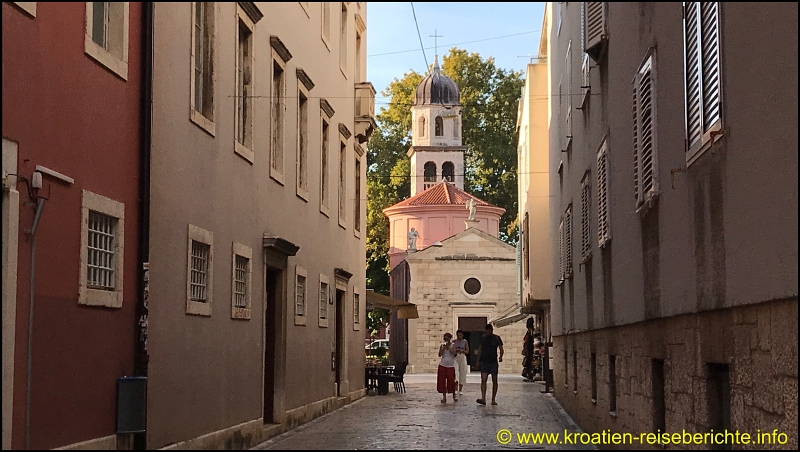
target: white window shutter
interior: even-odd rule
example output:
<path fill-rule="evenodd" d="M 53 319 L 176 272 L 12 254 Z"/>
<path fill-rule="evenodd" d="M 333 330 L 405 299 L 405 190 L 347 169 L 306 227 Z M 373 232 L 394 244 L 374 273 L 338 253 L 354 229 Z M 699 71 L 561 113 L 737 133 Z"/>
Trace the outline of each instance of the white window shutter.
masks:
<path fill-rule="evenodd" d="M 638 71 L 633 81 L 632 106 L 633 141 L 634 174 L 634 191 L 635 205 L 638 206 L 641 201 L 641 194 L 639 160 L 639 139 L 638 102 L 639 104 L 637 86 L 638 80 Z"/>
<path fill-rule="evenodd" d="M 571 240 L 572 236 L 572 204 L 567 209 L 565 217 L 565 277 L 570 278 L 573 272 L 572 263 L 572 244 Z"/>
<path fill-rule="evenodd" d="M 703 116 L 703 132 L 707 132 L 720 118 L 720 69 L 719 46 L 719 2 L 702 2 L 700 7 L 701 21 L 702 88 L 703 106 L 702 110 Z"/>
<path fill-rule="evenodd" d="M 696 2 L 684 2 L 684 29 L 685 47 L 684 51 L 685 65 L 685 87 L 686 129 L 687 149 L 693 148 L 702 136 L 701 76 L 700 59 L 700 47 L 699 43 L 700 31 L 700 17 L 699 10 L 700 4 Z"/>
<path fill-rule="evenodd" d="M 572 111 L 572 91 L 573 87 L 572 78 L 572 56 L 571 41 L 569 41 L 565 59 L 566 83 L 566 104 L 565 123 L 566 129 L 565 131 L 566 145 L 565 149 L 569 149 L 572 141 L 572 121 L 571 117 Z"/>
<path fill-rule="evenodd" d="M 610 238 L 610 229 L 608 199 L 608 173 L 607 150 L 607 141 L 604 139 L 597 153 L 597 185 L 598 201 L 597 205 L 598 215 L 598 243 L 601 247 L 605 245 Z"/>
<path fill-rule="evenodd" d="M 560 281 L 563 281 L 565 278 L 565 235 L 564 220 L 562 217 L 559 227 L 559 271 Z"/>
<path fill-rule="evenodd" d="M 583 261 L 586 261 L 591 254 L 590 213 L 590 175 L 587 171 L 582 184 L 581 207 L 581 235 L 582 241 L 581 245 Z"/>
<path fill-rule="evenodd" d="M 649 55 L 638 71 L 634 80 L 634 176 L 636 191 L 635 195 L 637 208 L 646 203 L 652 202 L 658 193 L 658 180 L 657 127 L 656 120 L 657 116 L 656 99 L 657 95 L 656 84 L 656 53 L 652 50 Z"/>
<path fill-rule="evenodd" d="M 585 2 L 585 34 L 585 50 L 596 62 L 601 58 L 604 42 L 607 38 L 606 25 L 606 7 L 605 2 Z"/>

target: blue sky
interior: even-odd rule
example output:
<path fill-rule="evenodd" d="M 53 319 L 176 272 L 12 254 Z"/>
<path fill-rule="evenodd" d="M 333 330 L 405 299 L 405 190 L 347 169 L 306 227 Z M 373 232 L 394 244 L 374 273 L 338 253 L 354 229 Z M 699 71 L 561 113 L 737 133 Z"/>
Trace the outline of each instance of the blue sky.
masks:
<path fill-rule="evenodd" d="M 528 60 L 527 55 L 536 56 L 538 49 L 545 2 L 501 3 L 480 2 L 476 3 L 415 2 L 414 7 L 428 62 L 432 64 L 434 56 L 434 31 L 437 30 L 440 55 L 446 53 L 453 44 L 480 40 L 484 41 L 456 45 L 470 52 L 477 52 L 484 58 L 493 56 L 498 67 L 507 69 L 524 70 Z M 380 95 L 392 80 L 413 69 L 421 73 L 426 70 L 410 2 L 394 3 L 377 3 L 369 2 L 367 11 L 367 80 L 371 81 Z M 380 108 L 389 99 L 376 99 L 376 107 Z M 384 55 L 378 54 L 414 50 L 414 51 Z M 516 36 L 487 40 L 485 39 L 520 34 Z"/>

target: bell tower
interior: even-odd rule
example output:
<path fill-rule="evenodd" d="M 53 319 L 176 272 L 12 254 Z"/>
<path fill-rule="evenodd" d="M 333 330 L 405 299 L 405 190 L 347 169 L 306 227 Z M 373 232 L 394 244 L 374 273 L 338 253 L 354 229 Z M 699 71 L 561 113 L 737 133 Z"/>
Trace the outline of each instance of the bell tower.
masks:
<path fill-rule="evenodd" d="M 441 73 L 437 55 L 431 72 L 422 80 L 415 93 L 412 109 L 412 145 L 409 151 L 411 178 L 411 195 L 413 196 L 445 180 L 463 189 L 464 183 L 464 154 L 466 147 L 462 145 L 462 134 L 460 94 L 457 84 L 451 79 Z"/>

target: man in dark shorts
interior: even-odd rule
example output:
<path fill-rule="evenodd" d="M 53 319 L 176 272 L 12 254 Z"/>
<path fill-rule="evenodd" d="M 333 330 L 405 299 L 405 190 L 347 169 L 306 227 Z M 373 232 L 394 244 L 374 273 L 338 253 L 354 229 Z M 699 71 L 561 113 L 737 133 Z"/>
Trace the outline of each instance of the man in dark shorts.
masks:
<path fill-rule="evenodd" d="M 502 362 L 504 352 L 502 339 L 493 333 L 493 325 L 487 324 L 485 328 L 485 333 L 481 339 L 479 354 L 479 365 L 481 373 L 481 391 L 482 397 L 476 401 L 478 404 L 485 405 L 486 401 L 487 380 L 489 375 L 492 375 L 493 386 L 492 389 L 492 405 L 497 405 L 496 400 L 496 395 L 498 387 L 498 362 Z M 498 357 L 498 347 L 499 349 L 499 360 Z"/>

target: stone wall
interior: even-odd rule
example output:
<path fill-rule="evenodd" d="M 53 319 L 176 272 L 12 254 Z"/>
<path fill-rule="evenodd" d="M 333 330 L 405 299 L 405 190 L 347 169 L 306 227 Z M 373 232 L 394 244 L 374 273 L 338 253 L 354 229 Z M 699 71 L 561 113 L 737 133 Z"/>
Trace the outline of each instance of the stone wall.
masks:
<path fill-rule="evenodd" d="M 788 442 L 783 445 L 767 444 L 737 447 L 797 449 L 798 367 L 798 304 L 795 298 L 760 304 L 668 318 L 626 326 L 554 337 L 553 360 L 556 398 L 586 432 L 651 432 L 660 428 L 667 432 L 706 432 L 713 427 L 721 407 L 710 394 L 714 384 L 712 363 L 728 365 L 730 429 L 755 434 L 760 430 L 771 431 L 776 428 L 787 435 Z M 616 414 L 611 414 L 610 358 L 611 353 L 616 355 Z M 653 360 L 663 360 L 664 410 L 659 409 L 658 363 L 654 368 Z M 592 401 L 592 352 L 596 358 L 596 401 Z M 707 448 L 711 446 L 670 446 L 668 448 Z M 641 448 L 647 445 L 636 445 L 619 448 Z M 573 352 L 577 352 L 577 367 L 573 361 Z M 665 422 L 658 422 L 660 412 Z"/>

